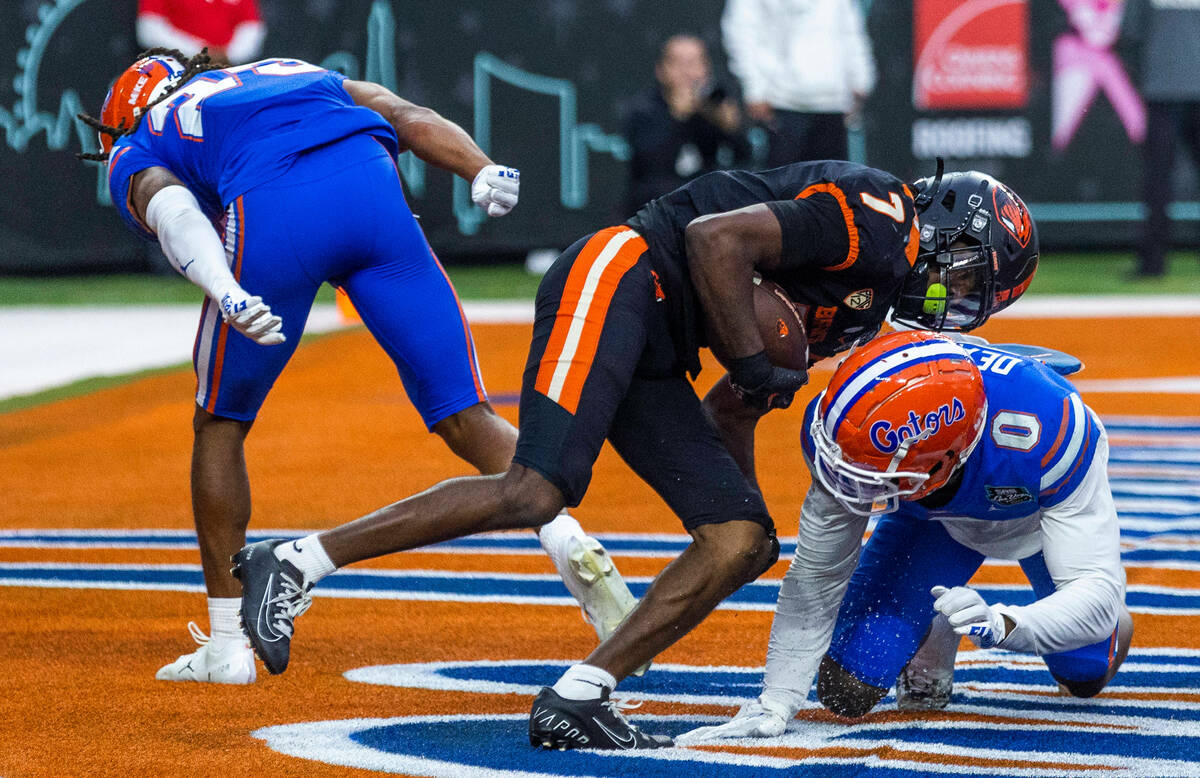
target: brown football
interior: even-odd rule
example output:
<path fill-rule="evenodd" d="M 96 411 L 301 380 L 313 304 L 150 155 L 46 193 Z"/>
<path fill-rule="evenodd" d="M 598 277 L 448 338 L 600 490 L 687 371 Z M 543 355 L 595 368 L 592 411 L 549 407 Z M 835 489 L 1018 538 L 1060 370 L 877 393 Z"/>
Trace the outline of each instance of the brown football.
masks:
<path fill-rule="evenodd" d="M 795 370 L 806 370 L 808 365 L 808 345 L 804 324 L 795 305 L 781 287 L 770 281 L 756 277 L 754 295 L 755 314 L 759 330 L 768 357 L 773 364 Z"/>

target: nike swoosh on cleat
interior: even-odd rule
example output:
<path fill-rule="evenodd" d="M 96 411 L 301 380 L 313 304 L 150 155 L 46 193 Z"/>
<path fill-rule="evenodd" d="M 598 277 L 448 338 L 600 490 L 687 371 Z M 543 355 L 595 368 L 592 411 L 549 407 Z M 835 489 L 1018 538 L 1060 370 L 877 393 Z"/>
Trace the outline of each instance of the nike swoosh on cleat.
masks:
<path fill-rule="evenodd" d="M 592 717 L 593 722 L 610 737 L 613 742 L 621 748 L 626 750 L 635 748 L 636 744 L 636 736 L 631 733 L 623 738 L 616 734 L 595 717 Z"/>
<path fill-rule="evenodd" d="M 303 551 L 298 545 L 298 541 L 293 541 L 292 544 L 292 548 L 298 553 L 303 553 Z"/>
<path fill-rule="evenodd" d="M 269 642 L 274 642 L 280 639 L 282 635 L 276 631 L 270 621 L 269 607 L 270 605 L 270 594 L 274 577 L 273 572 L 268 579 L 260 606 L 257 624 L 257 630 L 261 638 Z"/>

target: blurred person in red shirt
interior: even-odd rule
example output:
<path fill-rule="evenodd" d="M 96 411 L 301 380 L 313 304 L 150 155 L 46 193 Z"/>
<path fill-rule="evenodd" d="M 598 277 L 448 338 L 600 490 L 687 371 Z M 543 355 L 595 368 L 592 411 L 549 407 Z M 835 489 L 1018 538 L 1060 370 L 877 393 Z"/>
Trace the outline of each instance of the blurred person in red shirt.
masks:
<path fill-rule="evenodd" d="M 254 60 L 261 54 L 265 30 L 256 0 L 138 0 L 137 31 L 138 43 L 147 48 L 158 47 L 175 48 L 191 56 L 207 46 L 213 59 L 238 64 Z"/>

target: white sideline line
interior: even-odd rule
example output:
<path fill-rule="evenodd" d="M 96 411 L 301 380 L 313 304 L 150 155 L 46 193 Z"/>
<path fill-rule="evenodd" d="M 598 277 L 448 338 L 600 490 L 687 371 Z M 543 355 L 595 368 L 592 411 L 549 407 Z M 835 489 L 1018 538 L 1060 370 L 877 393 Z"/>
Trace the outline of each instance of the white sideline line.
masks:
<path fill-rule="evenodd" d="M 1176 377 L 1117 379 L 1083 379 L 1072 382 L 1081 393 L 1127 393 L 1184 394 L 1200 394 L 1200 376 L 1180 376 Z"/>
<path fill-rule="evenodd" d="M 190 362 L 200 309 L 199 304 L 107 306 L 0 306 L 0 377 L 0 399 L 29 394 L 91 378 L 117 376 Z M 314 306 L 307 323 L 305 333 L 328 332 L 345 326 L 334 305 Z"/>
<path fill-rule="evenodd" d="M 190 362 L 199 306 L 195 304 L 116 306 L 0 306 L 0 392 L 0 399 L 32 393 L 93 377 L 121 375 Z M 1045 296 L 1023 299 L 1020 304 L 999 314 L 1002 319 L 1143 317 L 1200 317 L 1200 296 L 1077 297 L 1073 296 Z M 510 323 L 527 325 L 533 321 L 534 305 L 532 300 L 465 302 L 463 307 L 468 320 L 476 324 Z M 305 328 L 308 333 L 329 331 L 346 326 L 332 304 L 315 306 Z M 1171 393 L 1196 393 L 1196 377 L 1182 377 L 1155 390 L 1142 385 L 1107 389 L 1111 391 L 1159 391 Z"/>

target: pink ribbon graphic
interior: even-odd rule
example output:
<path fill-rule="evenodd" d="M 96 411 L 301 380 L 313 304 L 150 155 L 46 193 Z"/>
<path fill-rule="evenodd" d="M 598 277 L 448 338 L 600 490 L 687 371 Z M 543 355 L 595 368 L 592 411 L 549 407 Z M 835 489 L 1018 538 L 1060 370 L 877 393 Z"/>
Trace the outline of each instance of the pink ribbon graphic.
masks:
<path fill-rule="evenodd" d="M 1120 59 L 1109 49 L 1116 40 L 1121 24 L 1123 0 L 1059 0 L 1074 30 L 1056 38 L 1053 52 L 1052 147 L 1060 152 L 1069 145 L 1100 89 L 1104 91 L 1122 123 L 1130 140 L 1138 144 L 1144 139 L 1146 130 L 1146 110 L 1140 95 L 1131 82 Z"/>

